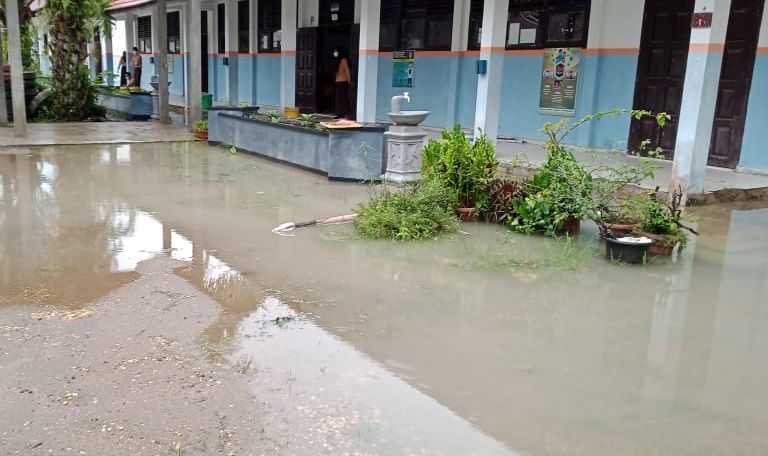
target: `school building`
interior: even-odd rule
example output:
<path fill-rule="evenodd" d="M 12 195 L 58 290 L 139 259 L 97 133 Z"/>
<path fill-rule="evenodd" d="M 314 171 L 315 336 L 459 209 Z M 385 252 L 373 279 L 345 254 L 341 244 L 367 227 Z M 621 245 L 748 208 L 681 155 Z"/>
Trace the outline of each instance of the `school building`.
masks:
<path fill-rule="evenodd" d="M 100 39 L 93 45 L 93 70 L 115 70 L 121 51 L 136 45 L 144 55 L 143 87 L 149 89 L 150 78 L 155 72 L 157 46 L 166 46 L 171 96 L 199 110 L 199 92 L 209 92 L 218 102 L 278 108 L 298 106 L 304 112 L 333 112 L 334 63 L 332 49 L 347 48 L 355 82 L 352 98 L 358 121 L 386 120 L 391 96 L 408 91 L 412 100 L 402 108 L 432 111 L 425 125 L 446 128 L 458 124 L 496 138 L 543 139 L 539 130 L 543 123 L 617 108 L 665 111 L 673 117 L 662 130 L 650 120 L 634 120 L 627 116 L 600 120 L 576 131 L 568 142 L 587 147 L 636 151 L 645 138 L 675 160 L 676 175 L 696 186 L 706 165 L 768 172 L 768 149 L 761 138 L 768 121 L 768 17 L 764 12 L 764 0 L 224 0 L 167 0 L 167 43 L 158 43 L 155 0 L 115 0 L 111 9 L 116 21 L 112 40 Z"/>

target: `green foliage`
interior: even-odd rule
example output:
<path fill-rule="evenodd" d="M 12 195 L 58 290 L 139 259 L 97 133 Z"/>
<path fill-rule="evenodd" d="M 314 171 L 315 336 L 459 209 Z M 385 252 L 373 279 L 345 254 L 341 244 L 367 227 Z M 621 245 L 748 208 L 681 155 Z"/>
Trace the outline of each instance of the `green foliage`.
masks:
<path fill-rule="evenodd" d="M 317 119 L 317 115 L 313 113 L 304 113 L 299 115 L 299 120 L 302 126 L 307 127 L 312 127 L 314 123 L 315 123 Z"/>
<path fill-rule="evenodd" d="M 676 193 L 671 196 L 668 204 L 661 203 L 658 199 L 657 191 L 652 192 L 648 201 L 645 216 L 641 223 L 640 230 L 658 237 L 663 245 L 674 245 L 679 242 L 681 246 L 685 246 L 687 242 L 687 237 L 683 228 L 695 233 L 692 229 L 686 227 L 681 223 L 682 217 L 682 211 L 680 207 L 682 198 L 682 194 Z"/>
<path fill-rule="evenodd" d="M 197 120 L 194 124 L 194 131 L 197 132 L 204 132 L 208 131 L 209 125 L 207 120 L 203 119 L 201 120 Z"/>
<path fill-rule="evenodd" d="M 444 186 L 456 190 L 463 206 L 468 207 L 474 207 L 483 190 L 489 181 L 498 175 L 498 162 L 495 157 L 494 145 L 484 137 L 479 137 L 473 145 L 466 137 L 459 126 L 455 126 L 452 130 L 444 130 L 440 141 L 431 139 L 423 149 L 422 154 L 422 175 L 426 178 L 434 178 L 440 181 Z"/>
<path fill-rule="evenodd" d="M 397 240 L 417 240 L 433 238 L 441 233 L 456 231 L 459 223 L 455 215 L 455 209 L 458 203 L 456 193 L 450 189 L 445 187 L 437 179 L 427 179 L 419 183 L 411 185 L 399 190 L 394 190 L 385 187 L 368 202 L 361 205 L 358 209 L 358 216 L 355 221 L 356 230 L 361 236 L 373 238 L 387 238 Z"/>
<path fill-rule="evenodd" d="M 87 66 L 83 63 L 87 56 L 87 44 L 96 31 L 100 31 L 103 36 L 109 37 L 113 20 L 106 12 L 112 0 L 47 0 L 42 12 L 49 25 L 53 93 L 52 110 L 59 120 L 81 120 L 98 112 L 96 105 L 97 95 L 95 86 L 91 80 Z"/>
<path fill-rule="evenodd" d="M 272 109 L 274 110 L 270 110 L 267 114 L 268 119 L 273 123 L 277 123 L 280 122 L 281 118 L 277 111 L 277 110 Z"/>
<path fill-rule="evenodd" d="M 517 199 L 523 198 L 525 190 L 524 184 L 521 180 L 506 178 L 494 178 L 488 182 L 485 189 L 479 196 L 477 202 L 477 207 L 481 215 L 488 221 L 496 223 L 506 223 L 514 216 L 514 211 L 513 202 Z"/>

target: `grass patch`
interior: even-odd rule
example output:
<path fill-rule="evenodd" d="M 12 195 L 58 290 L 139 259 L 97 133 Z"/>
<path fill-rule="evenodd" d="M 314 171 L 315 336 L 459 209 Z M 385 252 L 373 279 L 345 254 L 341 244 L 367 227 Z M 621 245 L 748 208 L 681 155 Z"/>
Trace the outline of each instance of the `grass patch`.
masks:
<path fill-rule="evenodd" d="M 387 238 L 397 240 L 417 240 L 434 238 L 438 234 L 457 231 L 459 223 L 454 212 L 459 200 L 455 192 L 444 187 L 436 179 L 429 179 L 419 183 L 410 185 L 396 190 L 383 185 L 377 194 L 369 201 L 358 207 L 358 216 L 355 222 L 355 228 L 360 236 L 372 238 Z"/>

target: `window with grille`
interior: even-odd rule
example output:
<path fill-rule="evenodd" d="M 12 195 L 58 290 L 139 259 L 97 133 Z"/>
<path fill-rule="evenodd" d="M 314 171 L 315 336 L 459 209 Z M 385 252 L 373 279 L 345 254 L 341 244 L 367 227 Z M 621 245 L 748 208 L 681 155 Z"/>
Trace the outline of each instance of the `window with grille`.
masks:
<path fill-rule="evenodd" d="M 281 34 L 281 0 L 258 0 L 258 47 L 260 52 L 280 52 Z"/>
<path fill-rule="evenodd" d="M 167 17 L 167 35 L 168 43 L 167 52 L 174 54 L 180 53 L 181 49 L 181 42 L 180 38 L 181 34 L 180 29 L 180 14 L 177 10 L 173 12 L 168 12 Z"/>
<path fill-rule="evenodd" d="M 590 0 L 510 0 L 508 17 L 506 47 L 510 49 L 529 49 L 559 47 L 586 47 Z"/>
<path fill-rule="evenodd" d="M 143 16 L 137 18 L 137 47 L 140 53 L 149 54 L 147 53 L 152 53 L 152 43 L 151 16 Z"/>
<path fill-rule="evenodd" d="M 226 51 L 226 29 L 225 25 L 226 21 L 226 9 L 224 3 L 219 3 L 217 6 L 217 52 L 220 54 L 224 54 Z"/>
<path fill-rule="evenodd" d="M 454 6 L 454 0 L 383 0 L 381 4 L 380 49 L 385 50 L 407 49 L 436 50 L 450 50 L 451 43 Z"/>
<path fill-rule="evenodd" d="M 249 0 L 240 0 L 238 3 L 238 53 L 248 53 L 250 48 L 250 4 Z"/>
<path fill-rule="evenodd" d="M 482 32 L 483 8 L 484 0 L 471 0 L 470 7 L 469 25 L 467 46 L 469 50 L 480 50 Z"/>

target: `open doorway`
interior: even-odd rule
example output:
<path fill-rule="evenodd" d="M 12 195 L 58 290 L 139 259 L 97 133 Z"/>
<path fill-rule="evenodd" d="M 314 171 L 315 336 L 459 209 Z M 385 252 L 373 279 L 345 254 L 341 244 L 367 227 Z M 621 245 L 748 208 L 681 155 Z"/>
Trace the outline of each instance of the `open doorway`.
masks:
<path fill-rule="evenodd" d="M 335 79 L 338 62 L 333 55 L 334 48 L 346 50 L 350 67 L 352 82 L 356 81 L 358 56 L 359 26 L 354 24 L 354 0 L 320 0 L 319 5 L 319 16 L 318 27 L 299 28 L 297 32 L 296 79 L 296 103 L 302 112 L 309 112 L 335 115 L 336 111 L 335 100 Z M 351 87 L 348 95 L 352 116 L 356 110 L 356 99 L 355 88 Z"/>

